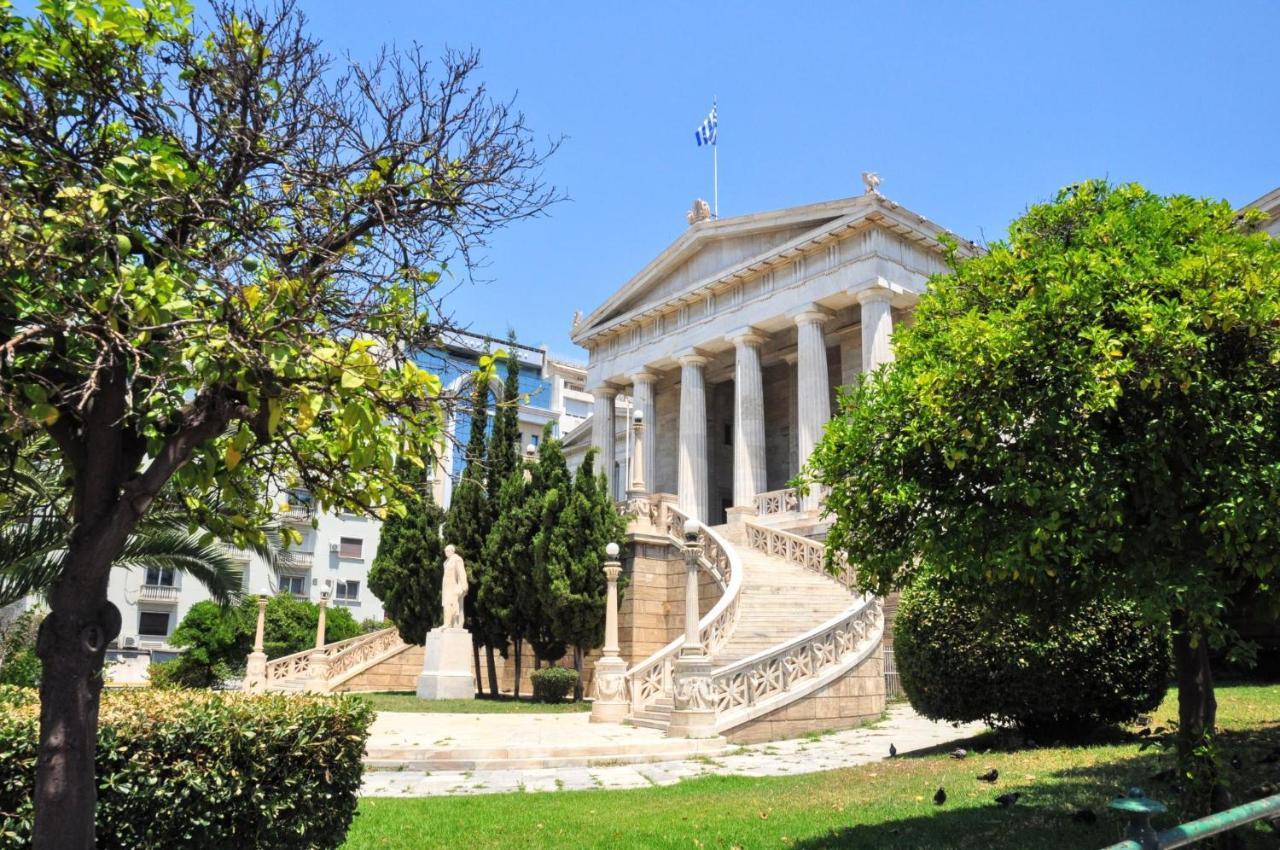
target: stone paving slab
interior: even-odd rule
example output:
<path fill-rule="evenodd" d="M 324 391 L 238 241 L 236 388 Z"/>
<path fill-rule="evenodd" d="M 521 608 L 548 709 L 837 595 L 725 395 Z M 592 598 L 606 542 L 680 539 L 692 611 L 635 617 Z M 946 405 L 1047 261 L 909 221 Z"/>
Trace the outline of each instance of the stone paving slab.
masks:
<path fill-rule="evenodd" d="M 366 771 L 361 794 L 368 796 L 409 797 L 517 792 L 634 788 L 674 784 L 684 779 L 706 775 L 736 775 L 758 777 L 801 774 L 861 765 L 886 758 L 892 742 L 901 754 L 939 746 L 983 732 L 983 724 L 952 725 L 925 720 L 904 703 L 890 706 L 885 720 L 873 726 L 796 739 L 741 746 L 722 746 L 713 753 L 692 753 L 690 757 L 620 765 L 622 751 L 630 744 L 651 745 L 661 734 L 653 730 L 585 722 L 585 715 L 411 715 L 416 718 L 459 718 L 453 721 L 408 720 L 380 714 L 373 733 L 380 741 L 392 738 L 399 749 L 407 746 L 412 732 L 424 733 L 431 743 L 452 735 L 458 749 L 476 749 L 476 741 L 486 739 L 490 745 L 520 736 L 521 719 L 544 721 L 527 725 L 536 731 L 539 744 L 553 751 L 558 733 L 563 747 L 615 747 L 615 756 L 596 755 L 597 764 L 437 770 L 417 768 Z M 503 720 L 490 731 L 484 730 L 490 718 Z M 446 744 L 431 746 L 433 752 L 449 750 Z M 517 745 L 523 750 L 531 745 L 527 739 Z"/>

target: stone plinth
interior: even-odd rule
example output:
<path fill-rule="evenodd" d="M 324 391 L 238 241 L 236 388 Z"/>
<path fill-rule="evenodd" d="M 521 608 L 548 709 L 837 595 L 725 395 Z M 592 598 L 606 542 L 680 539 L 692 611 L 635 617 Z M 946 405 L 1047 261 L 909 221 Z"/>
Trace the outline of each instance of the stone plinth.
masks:
<path fill-rule="evenodd" d="M 711 659 L 702 655 L 687 655 L 678 657 L 673 669 L 674 689 L 674 708 L 670 716 L 670 723 L 666 734 L 670 737 L 697 738 L 714 738 L 715 711 L 711 701 L 710 685 Z"/>
<path fill-rule="evenodd" d="M 591 722 L 619 723 L 624 720 L 630 708 L 625 684 L 626 662 L 617 657 L 605 657 L 596 662 L 594 674 L 594 699 L 590 716 Z"/>
<path fill-rule="evenodd" d="M 475 679 L 472 673 L 472 637 L 466 628 L 447 628 L 439 627 L 428 632 L 425 646 L 423 671 L 417 680 L 417 696 L 422 699 L 474 699 L 476 691 Z"/>
<path fill-rule="evenodd" d="M 249 654 L 247 660 L 246 672 L 244 680 L 244 689 L 248 691 L 264 691 L 267 683 L 266 674 L 267 655 L 260 651 L 256 651 Z"/>

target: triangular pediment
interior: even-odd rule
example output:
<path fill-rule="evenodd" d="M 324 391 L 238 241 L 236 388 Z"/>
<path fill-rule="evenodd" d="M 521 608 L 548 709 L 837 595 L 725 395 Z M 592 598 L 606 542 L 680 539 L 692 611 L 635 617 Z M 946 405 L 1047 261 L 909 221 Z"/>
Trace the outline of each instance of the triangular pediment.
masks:
<path fill-rule="evenodd" d="M 592 328 L 608 324 L 619 317 L 666 301 L 703 281 L 758 257 L 762 257 L 829 226 L 866 207 L 868 202 L 865 196 L 694 224 L 604 303 L 589 315 L 573 332 L 576 337 Z"/>

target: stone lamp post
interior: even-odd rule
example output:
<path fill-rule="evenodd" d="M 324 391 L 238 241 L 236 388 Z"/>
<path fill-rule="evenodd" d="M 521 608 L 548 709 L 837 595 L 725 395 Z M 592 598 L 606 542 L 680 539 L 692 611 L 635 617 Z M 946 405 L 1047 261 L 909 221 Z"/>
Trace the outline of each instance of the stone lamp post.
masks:
<path fill-rule="evenodd" d="M 269 588 L 263 587 L 258 594 L 258 605 L 257 618 L 253 651 L 248 655 L 244 685 L 246 691 L 257 692 L 264 691 L 267 683 L 266 676 L 266 663 L 267 659 L 264 650 L 264 638 L 265 614 L 270 592 Z"/>
<path fill-rule="evenodd" d="M 672 737 L 702 738 L 714 736 L 714 710 L 712 705 L 710 684 L 711 660 L 704 654 L 699 635 L 699 608 L 698 569 L 702 551 L 700 539 L 700 523 L 690 518 L 683 527 L 686 574 L 685 640 L 674 666 L 674 706 L 667 734 Z"/>
<path fill-rule="evenodd" d="M 523 476 L 525 483 L 529 483 L 532 479 L 532 469 L 537 461 L 537 447 L 531 443 L 525 447 L 524 460 Z"/>
<path fill-rule="evenodd" d="M 309 661 L 307 691 L 315 693 L 326 693 L 328 689 L 328 671 L 330 659 L 321 652 L 325 644 L 326 610 L 329 600 L 331 588 L 330 580 L 325 580 L 321 587 L 321 594 L 318 603 L 318 619 L 315 648 Z"/>
<path fill-rule="evenodd" d="M 606 560 L 603 567 L 607 582 L 607 592 L 605 614 L 605 642 L 603 648 L 603 656 L 594 666 L 594 699 L 591 712 L 591 722 L 621 722 L 626 716 L 629 705 L 625 687 L 626 662 L 619 656 L 618 629 L 618 606 L 617 583 L 622 568 L 619 559 L 619 545 L 611 541 L 606 547 Z"/>

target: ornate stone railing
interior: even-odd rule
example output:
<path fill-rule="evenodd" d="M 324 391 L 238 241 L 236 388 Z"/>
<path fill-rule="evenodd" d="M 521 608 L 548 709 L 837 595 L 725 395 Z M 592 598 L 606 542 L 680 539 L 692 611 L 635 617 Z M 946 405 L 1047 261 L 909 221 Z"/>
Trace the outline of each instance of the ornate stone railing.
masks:
<path fill-rule="evenodd" d="M 862 595 L 851 609 L 832 620 L 783 644 L 719 669 L 712 671 L 709 697 L 716 714 L 715 725 L 717 731 L 727 730 L 813 691 L 854 667 L 874 651 L 883 633 L 883 611 L 881 599 Z"/>
<path fill-rule="evenodd" d="M 709 573 L 722 590 L 720 600 L 699 620 L 699 637 L 705 654 L 710 655 L 727 640 L 736 621 L 743 580 L 743 571 L 739 557 L 729 544 L 704 524 L 700 524 L 699 541 L 702 548 L 701 567 Z M 671 693 L 673 664 L 685 640 L 682 635 L 627 671 L 626 680 L 633 713 L 639 711 L 665 693 Z M 650 524 L 678 544 L 683 544 L 683 527 L 688 517 L 668 500 L 653 500 L 647 507 Z"/>
<path fill-rule="evenodd" d="M 799 509 L 799 491 L 795 488 L 786 488 L 778 490 L 760 493 L 755 496 L 755 508 L 758 516 L 763 516 L 794 512 Z"/>
<path fill-rule="evenodd" d="M 346 678 L 368 662 L 372 662 L 396 649 L 403 648 L 405 644 L 399 635 L 397 628 L 393 627 L 362 635 L 364 639 L 349 643 L 339 652 L 331 656 L 327 671 L 327 679 L 333 685 Z"/>
<path fill-rule="evenodd" d="M 818 541 L 782 530 L 747 522 L 745 526 L 748 547 L 779 558 L 836 580 L 850 590 L 856 592 L 854 571 L 842 553 L 836 553 L 835 560 L 838 571 L 834 574 L 827 569 L 825 561 L 826 552 L 825 545 Z"/>
<path fill-rule="evenodd" d="M 311 661 L 317 657 L 332 658 L 357 642 L 367 639 L 370 635 L 360 635 L 346 640 L 329 644 L 319 648 L 313 648 L 271 660 L 266 663 L 266 677 L 269 684 L 293 679 L 304 680 L 309 676 Z"/>

